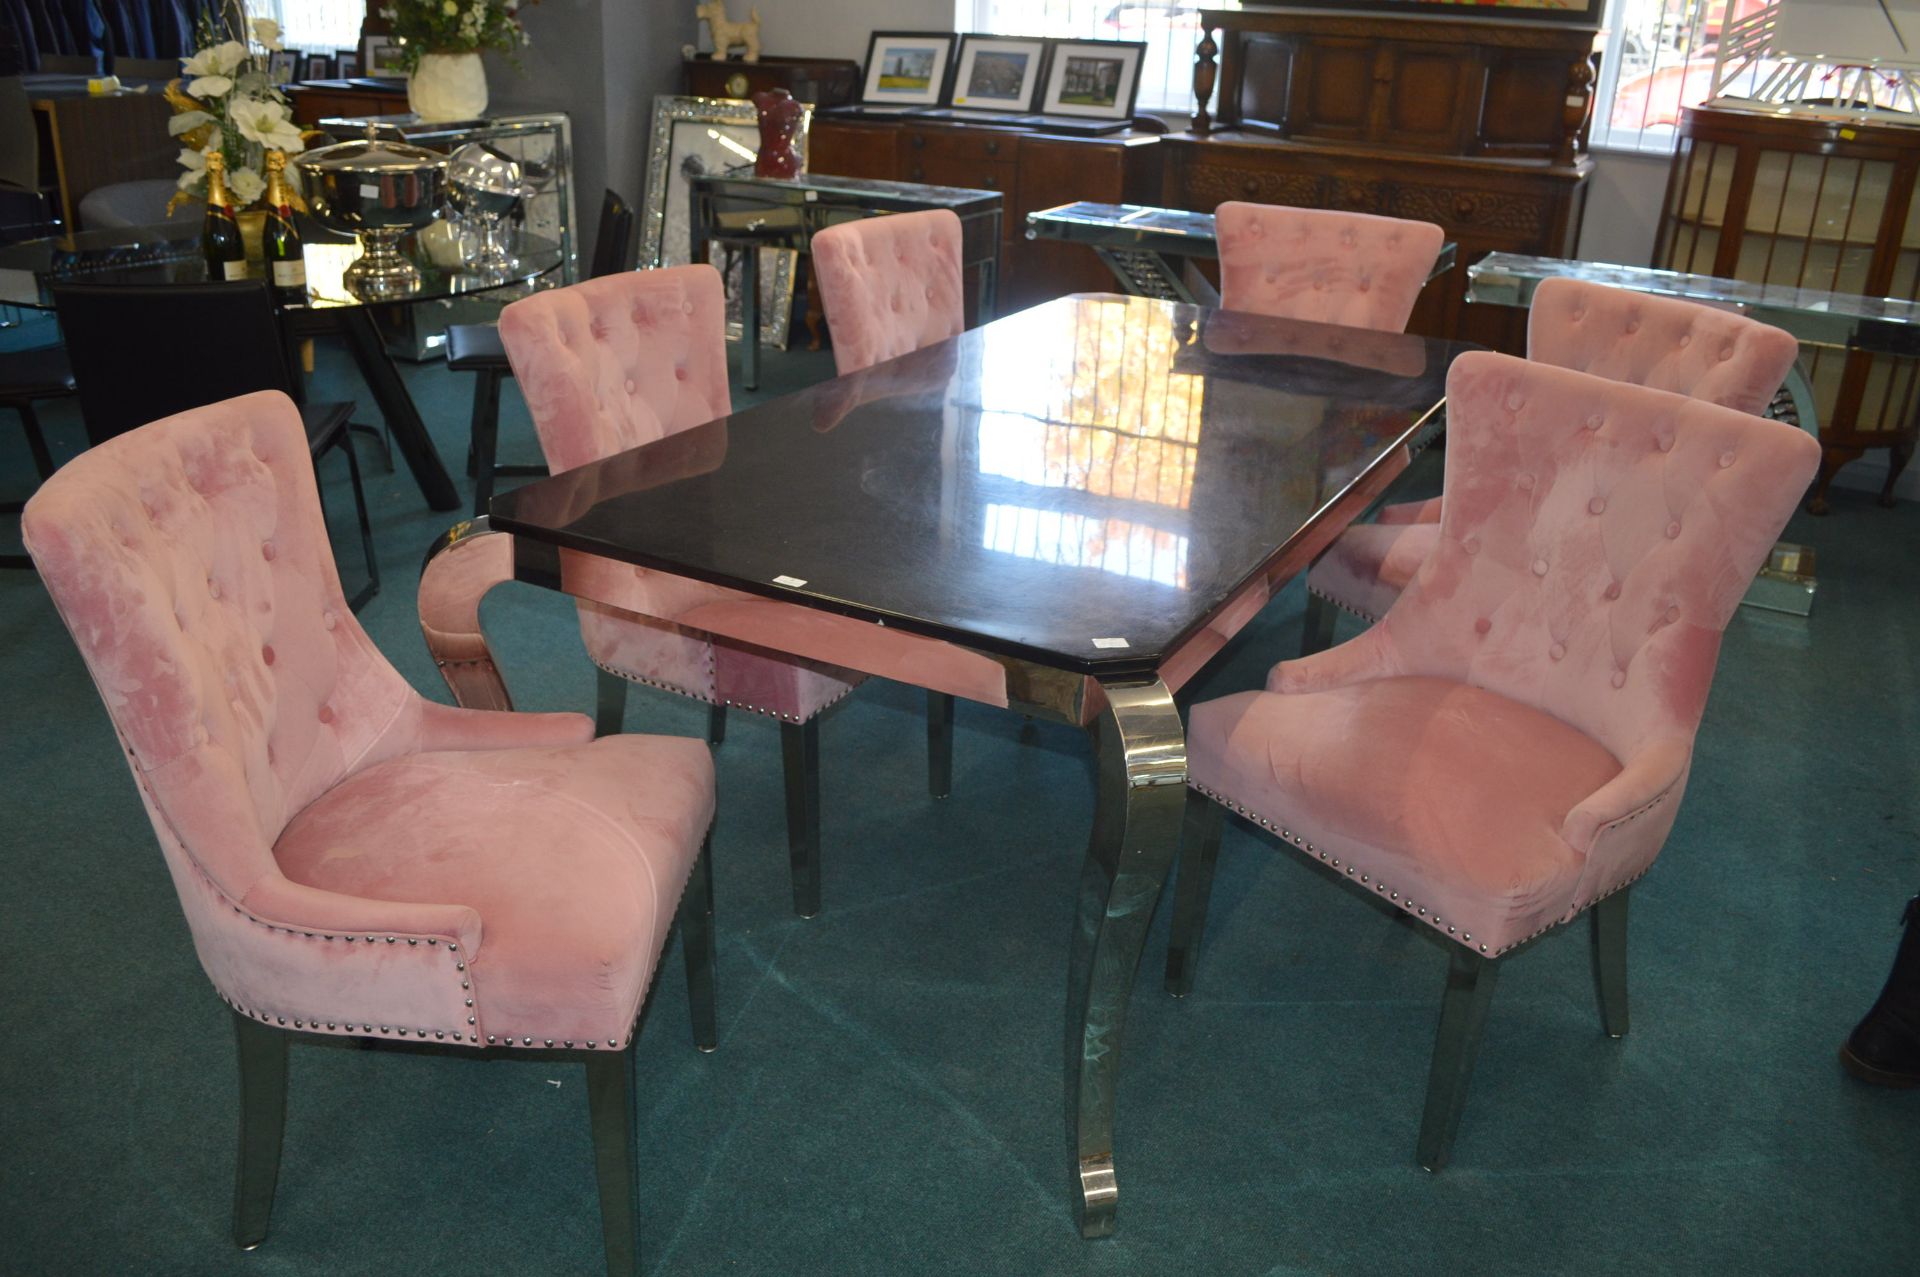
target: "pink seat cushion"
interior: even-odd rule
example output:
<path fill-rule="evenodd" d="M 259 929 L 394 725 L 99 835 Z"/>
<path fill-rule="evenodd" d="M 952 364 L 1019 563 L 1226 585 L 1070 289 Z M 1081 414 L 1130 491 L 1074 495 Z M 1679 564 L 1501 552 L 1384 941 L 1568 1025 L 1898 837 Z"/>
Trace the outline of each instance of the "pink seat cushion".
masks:
<path fill-rule="evenodd" d="M 724 298 L 718 272 L 708 265 L 616 274 L 524 298 L 503 310 L 499 329 L 549 465 L 557 473 L 680 434 L 731 412 L 724 335 Z M 850 671 L 719 640 L 671 622 L 700 602 L 727 598 L 729 591 L 627 565 L 609 563 L 601 573 L 601 588 L 579 607 L 583 641 L 594 664 L 616 675 L 712 703 L 732 705 L 802 722 L 847 694 L 861 679 Z M 724 454 L 724 435 L 710 434 Z M 692 460 L 717 461 L 699 452 Z"/>
<path fill-rule="evenodd" d="M 1224 309 L 1394 332 L 1403 331 L 1446 238 L 1441 227 L 1430 223 L 1340 211 L 1227 201 L 1215 210 Z"/>
<path fill-rule="evenodd" d="M 688 873 L 714 809 L 709 762 L 704 744 L 683 738 L 618 736 L 571 747 L 413 754 L 374 765 L 348 778 L 297 814 L 273 847 L 281 871 L 294 883 L 355 897 L 401 902 L 455 902 L 476 911 L 483 938 L 468 964 L 478 1032 L 492 1038 L 579 1043 L 627 1039 L 654 970 Z M 313 1014 L 347 1019 L 359 1013 L 347 1007 L 312 1006 Z"/>
<path fill-rule="evenodd" d="M 1370 623 L 1384 616 L 1438 542 L 1438 521 L 1430 523 L 1378 523 L 1348 527 L 1308 572 L 1308 589 Z"/>
<path fill-rule="evenodd" d="M 1194 707 L 1188 737 L 1191 783 L 1307 843 L 1372 888 L 1376 883 L 1493 948 L 1503 948 L 1560 919 L 1585 859 L 1560 836 L 1571 809 L 1619 773 L 1621 765 L 1597 742 L 1547 714 L 1468 684 L 1424 676 L 1378 679 L 1305 696 L 1249 691 Z"/>
<path fill-rule="evenodd" d="M 810 251 L 831 333 L 837 371 L 845 375 L 958 335 L 964 329 L 964 307 L 961 224 L 956 214 L 944 209 L 860 219 L 828 227 L 813 237 Z"/>

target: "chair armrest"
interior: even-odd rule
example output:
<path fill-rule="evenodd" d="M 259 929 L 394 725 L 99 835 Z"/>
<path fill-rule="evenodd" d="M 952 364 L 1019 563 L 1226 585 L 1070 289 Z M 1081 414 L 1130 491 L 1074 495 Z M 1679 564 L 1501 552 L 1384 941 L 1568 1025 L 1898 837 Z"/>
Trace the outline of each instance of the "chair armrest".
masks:
<path fill-rule="evenodd" d="M 1398 652 L 1386 637 L 1384 625 L 1375 625 L 1353 639 L 1313 655 L 1276 664 L 1269 673 L 1266 684 L 1268 691 L 1286 694 L 1301 694 L 1325 691 L 1359 682 L 1402 674 Z"/>
<path fill-rule="evenodd" d="M 423 569 L 416 603 L 425 643 L 458 703 L 471 708 L 504 711 L 512 710 L 511 698 L 492 658 L 479 618 L 480 601 L 495 585 L 513 579 L 513 537 L 491 531 L 482 520 L 475 520 L 436 542 Z"/>
<path fill-rule="evenodd" d="M 1657 856 L 1674 824 L 1690 766 L 1691 738 L 1666 736 L 1645 746 L 1632 756 L 1618 775 L 1572 809 L 1562 825 L 1562 839 L 1587 858 L 1573 902 L 1573 914 L 1626 885 L 1646 871 Z"/>
<path fill-rule="evenodd" d="M 418 751 L 462 751 L 569 746 L 590 743 L 594 737 L 594 725 L 587 716 L 577 713 L 532 713 L 456 708 L 423 699 L 418 740 Z"/>
<path fill-rule="evenodd" d="M 480 915 L 467 905 L 396 902 L 345 895 L 299 884 L 275 873 L 256 882 L 239 904 L 249 917 L 259 923 L 301 934 L 378 936 L 380 940 L 431 939 L 448 944 L 457 944 L 468 962 L 480 947 L 482 932 Z"/>

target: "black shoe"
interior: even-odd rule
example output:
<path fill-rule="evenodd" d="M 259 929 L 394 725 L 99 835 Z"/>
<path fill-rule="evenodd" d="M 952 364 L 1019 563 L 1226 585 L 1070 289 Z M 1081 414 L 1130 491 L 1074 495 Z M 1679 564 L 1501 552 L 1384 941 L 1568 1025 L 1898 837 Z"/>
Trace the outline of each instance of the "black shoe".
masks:
<path fill-rule="evenodd" d="M 1853 1076 L 1871 1084 L 1893 1087 L 1920 1087 L 1920 896 L 1909 902 L 1902 917 L 1906 929 L 1887 982 L 1875 1004 L 1840 1050 L 1840 1062 Z"/>

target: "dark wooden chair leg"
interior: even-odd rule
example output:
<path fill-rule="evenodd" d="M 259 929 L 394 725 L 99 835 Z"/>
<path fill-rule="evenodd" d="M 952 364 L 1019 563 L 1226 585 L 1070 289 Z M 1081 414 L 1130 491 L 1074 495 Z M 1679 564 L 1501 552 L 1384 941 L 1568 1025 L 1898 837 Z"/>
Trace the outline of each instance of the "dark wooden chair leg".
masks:
<path fill-rule="evenodd" d="M 596 668 L 597 680 L 597 699 L 595 723 L 597 737 L 619 734 L 623 730 L 628 684 L 626 680 L 603 669 Z"/>
<path fill-rule="evenodd" d="M 1338 606 L 1310 590 L 1307 595 L 1301 654 L 1302 658 L 1327 649 L 1333 642 L 1338 611 Z"/>
<path fill-rule="evenodd" d="M 495 478 L 499 407 L 502 373 L 490 368 L 476 372 L 471 424 L 471 436 L 475 470 L 474 515 L 487 515 Z"/>
<path fill-rule="evenodd" d="M 803 723 L 782 722 L 781 726 L 791 875 L 795 911 L 804 918 L 816 916 L 821 909 L 820 816 L 818 717 Z"/>
<path fill-rule="evenodd" d="M 255 1250 L 266 1238 L 275 1193 L 283 1141 L 288 1071 L 288 1041 L 287 1034 L 235 1011 L 233 1015 L 240 1080 L 240 1118 L 232 1236 L 241 1250 Z"/>
<path fill-rule="evenodd" d="M 30 401 L 20 401 L 14 405 L 19 415 L 38 474 L 43 479 L 50 478 L 56 469 L 37 414 Z"/>
<path fill-rule="evenodd" d="M 711 859 L 709 834 L 693 867 L 680 908 L 680 919 L 694 1044 L 704 1053 L 717 1049 L 717 1019 L 715 985 L 715 935 Z"/>
<path fill-rule="evenodd" d="M 930 794 L 935 798 L 942 799 L 951 795 L 952 763 L 955 699 L 953 695 L 929 690 L 927 694 L 927 729 Z"/>
<path fill-rule="evenodd" d="M 589 1056 L 585 1063 L 596 1173 L 599 1190 L 608 1277 L 635 1277 L 639 1270 L 640 1250 L 638 1184 L 638 1107 L 634 1075 L 635 1049 L 632 1040 L 621 1051 Z"/>
<path fill-rule="evenodd" d="M 1590 910 L 1593 966 L 1604 1030 L 1612 1038 L 1622 1038 L 1629 1030 L 1629 1011 L 1627 965 L 1629 890 L 1621 890 L 1601 901 Z"/>
<path fill-rule="evenodd" d="M 380 574 L 370 526 L 370 516 L 355 448 L 350 429 L 341 433 L 338 448 L 346 457 L 367 574 L 367 583 L 349 601 L 350 609 L 357 613 L 380 589 Z"/>
<path fill-rule="evenodd" d="M 718 747 L 724 743 L 726 731 L 727 707 L 723 702 L 714 702 L 710 704 L 708 726 L 708 739 L 710 746 Z"/>

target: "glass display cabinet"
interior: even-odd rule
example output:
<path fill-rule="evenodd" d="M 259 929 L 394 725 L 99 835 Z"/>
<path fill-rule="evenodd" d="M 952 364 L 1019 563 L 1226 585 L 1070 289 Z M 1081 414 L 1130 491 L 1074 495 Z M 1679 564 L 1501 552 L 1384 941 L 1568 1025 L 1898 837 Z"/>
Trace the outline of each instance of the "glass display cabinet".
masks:
<path fill-rule="evenodd" d="M 1912 200 L 1920 167 L 1920 126 L 1873 119 L 1781 115 L 1728 108 L 1687 108 L 1668 181 L 1653 265 L 1667 270 L 1900 302 L 1920 299 L 1920 209 Z M 1890 454 L 1882 504 L 1891 504 L 1894 484 L 1912 456 L 1920 426 L 1916 358 L 1863 349 L 1857 344 L 1811 350 L 1804 362 L 1819 416 L 1823 462 L 1807 508 L 1822 514 L 1834 473 L 1869 449 L 1887 448 Z"/>

